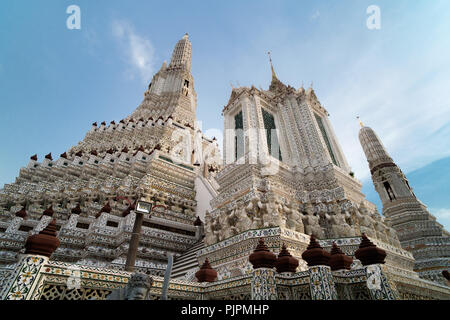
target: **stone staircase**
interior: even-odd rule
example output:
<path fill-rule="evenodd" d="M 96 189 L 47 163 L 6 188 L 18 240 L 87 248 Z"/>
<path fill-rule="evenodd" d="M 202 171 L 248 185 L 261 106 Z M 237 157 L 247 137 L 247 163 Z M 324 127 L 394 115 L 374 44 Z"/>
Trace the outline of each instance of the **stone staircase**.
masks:
<path fill-rule="evenodd" d="M 172 279 L 179 279 L 185 277 L 189 273 L 196 272 L 199 268 L 198 262 L 196 256 L 197 251 L 205 247 L 202 239 L 195 244 L 188 250 L 180 256 L 175 260 L 173 266 L 171 276 Z"/>

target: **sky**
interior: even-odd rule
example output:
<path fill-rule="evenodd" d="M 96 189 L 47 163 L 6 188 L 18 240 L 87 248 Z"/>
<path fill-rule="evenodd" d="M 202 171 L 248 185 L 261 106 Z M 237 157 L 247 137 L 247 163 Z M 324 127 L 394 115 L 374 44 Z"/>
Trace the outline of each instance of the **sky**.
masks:
<path fill-rule="evenodd" d="M 431 178 L 449 170 L 444 161 L 450 156 L 450 22 L 450 1 L 426 0 L 264 1 L 178 1 L 48 0 L 44 1 L 2 0 L 0 6 L 0 134 L 0 185 L 13 182 L 21 167 L 27 164 L 30 156 L 36 153 L 41 160 L 49 151 L 56 157 L 81 141 L 93 122 L 119 120 L 129 115 L 139 104 L 151 78 L 165 60 L 169 61 L 174 45 L 187 31 L 193 46 L 192 72 L 198 97 L 197 117 L 207 135 L 220 138 L 223 127 L 222 109 L 229 99 L 231 84 L 267 88 L 272 77 L 266 52 L 270 50 L 278 79 L 296 88 L 312 85 L 320 101 L 330 114 L 330 120 L 351 167 L 364 186 L 363 190 L 371 201 L 380 206 L 379 199 L 373 189 L 366 160 L 358 139 L 359 126 L 355 118 L 360 116 L 365 125 L 372 127 L 380 137 L 394 160 L 409 177 L 409 172 L 418 179 L 410 179 L 418 197 L 428 199 L 428 208 L 449 231 L 450 223 L 449 179 L 438 184 Z M 78 5 L 81 13 L 81 29 L 67 29 L 69 15 L 66 11 L 70 5 Z M 371 4 L 380 7 L 380 29 L 367 28 L 367 9 Z"/>

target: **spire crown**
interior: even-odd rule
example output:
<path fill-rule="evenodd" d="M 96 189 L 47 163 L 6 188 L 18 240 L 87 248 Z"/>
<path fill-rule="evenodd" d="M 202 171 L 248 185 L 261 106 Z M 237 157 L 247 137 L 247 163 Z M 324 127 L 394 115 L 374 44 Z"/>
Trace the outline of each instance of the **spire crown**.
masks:
<path fill-rule="evenodd" d="M 272 78 L 277 78 L 276 74 L 274 70 L 273 63 L 271 58 L 271 54 L 269 50 L 268 54 L 271 68 L 272 74 Z"/>
<path fill-rule="evenodd" d="M 364 125 L 360 119 L 360 118 L 358 115 L 357 118 L 359 122 L 361 128 L 364 128 Z"/>

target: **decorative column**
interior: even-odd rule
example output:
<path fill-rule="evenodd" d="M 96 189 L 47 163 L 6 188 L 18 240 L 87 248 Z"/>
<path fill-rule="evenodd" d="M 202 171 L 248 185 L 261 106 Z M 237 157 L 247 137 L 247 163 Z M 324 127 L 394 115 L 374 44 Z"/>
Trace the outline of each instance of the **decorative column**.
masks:
<path fill-rule="evenodd" d="M 337 300 L 337 294 L 330 266 L 329 267 L 330 254 L 322 248 L 313 235 L 311 235 L 310 243 L 305 252 L 303 252 L 302 257 L 308 264 L 308 270 L 310 279 L 311 300 Z"/>
<path fill-rule="evenodd" d="M 367 288 L 373 300 L 398 300 L 398 294 L 393 283 L 389 283 L 382 266 L 385 262 L 386 252 L 378 247 L 369 240 L 365 234 L 362 234 L 362 240 L 358 250 L 355 251 L 355 257 L 360 260 L 366 272 L 367 278 Z"/>
<path fill-rule="evenodd" d="M 4 284 L 6 288 L 2 297 L 5 300 L 34 300 L 39 298 L 42 289 L 43 277 L 40 273 L 41 269 L 46 263 L 53 252 L 56 250 L 60 243 L 59 239 L 56 236 L 56 221 L 54 218 L 45 229 L 36 234 L 29 236 L 25 245 L 26 250 L 24 255 L 21 256 L 14 270 L 7 281 Z"/>
<path fill-rule="evenodd" d="M 264 240 L 261 238 L 256 248 L 249 258 L 250 263 L 253 265 L 253 269 L 251 283 L 251 300 L 277 300 L 276 282 L 275 279 L 276 272 L 274 268 L 277 259 L 275 254 L 269 251 L 268 247 L 264 244 Z"/>

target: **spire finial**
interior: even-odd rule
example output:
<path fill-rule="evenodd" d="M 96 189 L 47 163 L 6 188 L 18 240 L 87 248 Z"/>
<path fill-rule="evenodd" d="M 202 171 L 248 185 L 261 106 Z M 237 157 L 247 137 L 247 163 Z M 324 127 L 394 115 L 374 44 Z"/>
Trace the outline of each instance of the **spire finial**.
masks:
<path fill-rule="evenodd" d="M 360 119 L 360 118 L 358 115 L 357 118 L 362 129 L 364 126 L 364 125 Z"/>
<path fill-rule="evenodd" d="M 270 62 L 272 74 L 273 79 L 274 78 L 276 78 L 276 75 L 274 70 L 272 61 L 271 56 L 271 54 L 269 50 L 268 54 Z"/>

